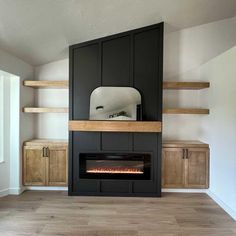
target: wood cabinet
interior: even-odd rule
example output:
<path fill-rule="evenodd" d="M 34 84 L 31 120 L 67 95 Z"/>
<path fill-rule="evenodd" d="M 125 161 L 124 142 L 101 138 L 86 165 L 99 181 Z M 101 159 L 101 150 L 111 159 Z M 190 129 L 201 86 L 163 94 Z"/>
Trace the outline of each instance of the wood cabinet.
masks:
<path fill-rule="evenodd" d="M 67 185 L 67 147 L 50 147 L 49 150 L 49 158 L 47 158 L 46 173 L 47 185 L 50 186 L 63 186 Z"/>
<path fill-rule="evenodd" d="M 180 148 L 165 148 L 163 149 L 162 158 L 162 187 L 174 188 L 179 187 L 183 188 L 184 186 L 184 179 L 185 177 L 184 172 L 185 168 L 183 158 L 183 150 Z"/>
<path fill-rule="evenodd" d="M 45 170 L 46 166 L 46 160 L 43 156 L 42 154 L 43 152 L 41 147 L 36 146 L 34 147 L 24 147 L 24 154 L 23 167 L 24 165 L 23 172 L 23 179 L 24 185 L 29 185 L 42 186 L 46 185 L 46 174 Z"/>
<path fill-rule="evenodd" d="M 208 188 L 209 184 L 209 149 L 208 145 L 197 141 L 193 142 L 184 141 L 182 142 L 169 142 L 163 142 L 162 159 L 162 187 L 165 188 Z"/>
<path fill-rule="evenodd" d="M 59 142 L 52 141 L 48 142 L 45 140 L 32 140 L 24 144 L 23 151 L 23 184 L 26 186 L 67 186 L 68 172 L 68 166 L 67 164 L 68 160 L 67 156 L 68 156 L 67 152 L 68 146 L 66 142 L 59 141 Z"/>

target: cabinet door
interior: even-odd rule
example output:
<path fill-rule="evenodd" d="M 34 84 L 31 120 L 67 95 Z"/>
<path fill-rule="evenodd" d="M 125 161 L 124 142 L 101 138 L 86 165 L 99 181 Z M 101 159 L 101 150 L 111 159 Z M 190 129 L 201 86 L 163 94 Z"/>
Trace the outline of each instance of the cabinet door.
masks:
<path fill-rule="evenodd" d="M 185 176 L 184 171 L 184 161 L 185 163 L 184 156 L 184 149 L 178 148 L 163 148 L 162 155 L 162 187 L 165 188 L 183 188 L 184 186 L 184 180 Z"/>
<path fill-rule="evenodd" d="M 47 168 L 46 172 L 47 178 L 47 185 L 50 186 L 67 186 L 68 167 L 67 162 L 67 147 L 50 147 L 48 150 L 49 153 L 47 153 L 48 157 L 47 158 Z"/>
<path fill-rule="evenodd" d="M 23 184 L 25 185 L 38 186 L 44 186 L 46 183 L 45 168 L 46 170 L 46 157 L 43 157 L 43 147 L 40 147 L 36 146 L 34 147 L 24 147 L 24 151 L 23 170 Z"/>
<path fill-rule="evenodd" d="M 208 176 L 209 172 L 208 167 L 209 169 L 209 149 L 207 148 L 188 148 L 187 151 L 185 167 L 186 176 L 185 177 L 185 186 L 188 188 L 208 188 L 209 177 Z"/>

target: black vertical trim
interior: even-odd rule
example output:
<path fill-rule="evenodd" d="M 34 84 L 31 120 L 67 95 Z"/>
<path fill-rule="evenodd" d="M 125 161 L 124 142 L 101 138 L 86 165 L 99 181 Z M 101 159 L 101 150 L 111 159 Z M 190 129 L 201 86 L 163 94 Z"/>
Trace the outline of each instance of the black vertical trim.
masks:
<path fill-rule="evenodd" d="M 103 51 L 103 42 L 99 42 L 99 64 L 98 62 L 99 66 L 99 72 L 100 84 L 102 87 L 103 83 L 103 79 L 102 75 L 103 73 L 102 68 L 103 64 L 102 66 Z"/>
<path fill-rule="evenodd" d="M 133 32 L 130 36 L 130 86 L 133 87 L 134 87 L 134 36 Z"/>
<path fill-rule="evenodd" d="M 73 69 L 74 65 L 73 64 L 74 60 L 73 59 L 73 49 L 71 46 L 69 49 L 69 120 L 73 120 Z M 71 131 L 69 131 L 69 139 L 68 160 L 68 165 L 69 169 L 68 174 L 68 194 L 71 195 L 73 191 L 73 132 Z"/>
<path fill-rule="evenodd" d="M 164 44 L 163 39 L 164 28 L 164 24 L 163 22 L 159 24 L 160 30 L 159 36 L 160 35 L 162 35 L 162 37 L 158 37 L 158 43 L 159 43 L 158 47 L 159 51 L 158 53 L 159 57 L 158 64 L 158 78 L 162 78 L 162 79 L 158 79 L 158 94 L 160 94 L 161 101 L 158 101 L 159 109 L 157 110 L 161 111 L 161 116 L 159 117 L 158 115 L 158 120 L 161 121 L 162 121 L 163 106 L 163 48 Z"/>
<path fill-rule="evenodd" d="M 159 53 L 159 61 L 158 59 L 159 65 L 158 64 L 159 71 L 158 78 L 162 78 L 158 80 L 159 83 L 158 90 L 159 95 L 160 93 L 161 101 L 158 102 L 159 107 L 159 111 L 161 111 L 161 116 L 157 118 L 161 121 L 162 121 L 163 117 L 162 118 L 163 114 L 163 56 L 164 40 L 164 36 L 163 38 L 164 32 L 164 22 L 163 22 L 161 23 L 160 24 L 160 35 L 162 35 L 162 37 L 158 37 L 159 39 L 159 44 L 158 46 L 159 50 L 158 55 Z M 161 191 L 162 179 L 162 133 L 158 133 L 160 134 L 157 134 L 157 146 L 158 148 L 157 153 L 158 151 L 157 156 L 160 158 L 157 158 L 157 186 L 158 186 L 157 190 L 160 197 L 162 193 Z M 162 127 L 163 129 L 163 125 L 162 123 Z"/>
<path fill-rule="evenodd" d="M 130 35 L 130 86 L 133 87 L 134 87 L 134 35 L 132 32 Z M 134 151 L 134 134 L 132 134 L 134 133 L 130 134 L 131 142 L 131 151 Z"/>
<path fill-rule="evenodd" d="M 101 42 L 99 42 L 99 63 L 98 61 L 99 66 L 99 70 L 100 86 L 104 85 L 103 84 L 103 75 L 102 77 L 103 72 L 102 68 L 102 64 L 103 50 L 102 51 L 103 47 L 103 43 Z M 99 136 L 100 142 L 100 151 L 102 151 L 103 150 L 102 145 L 102 133 L 101 131 Z"/>

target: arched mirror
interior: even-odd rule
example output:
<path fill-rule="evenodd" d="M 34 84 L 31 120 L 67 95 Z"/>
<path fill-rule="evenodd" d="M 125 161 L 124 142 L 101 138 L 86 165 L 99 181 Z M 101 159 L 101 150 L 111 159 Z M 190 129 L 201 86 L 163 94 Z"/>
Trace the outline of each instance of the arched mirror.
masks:
<path fill-rule="evenodd" d="M 98 87 L 91 93 L 90 100 L 90 120 L 142 120 L 141 97 L 139 91 L 134 88 L 130 87 Z"/>

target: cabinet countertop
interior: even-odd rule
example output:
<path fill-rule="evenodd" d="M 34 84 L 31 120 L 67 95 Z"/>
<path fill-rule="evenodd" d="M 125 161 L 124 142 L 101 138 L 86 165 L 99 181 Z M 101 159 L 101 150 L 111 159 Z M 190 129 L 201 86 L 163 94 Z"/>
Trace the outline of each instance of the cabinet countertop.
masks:
<path fill-rule="evenodd" d="M 206 143 L 200 141 L 194 140 L 163 140 L 163 142 L 162 147 L 171 148 L 171 147 L 173 148 L 177 147 L 176 148 L 180 147 L 189 148 L 209 148 L 209 145 Z"/>
<path fill-rule="evenodd" d="M 58 145 L 63 146 L 67 146 L 68 144 L 68 140 L 64 139 L 31 139 L 33 140 L 29 140 L 25 142 L 24 141 L 24 146 L 44 146 L 42 145 L 54 146 Z"/>

